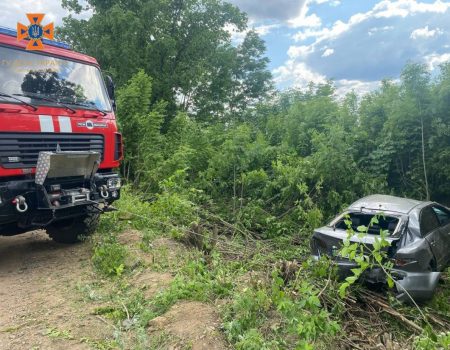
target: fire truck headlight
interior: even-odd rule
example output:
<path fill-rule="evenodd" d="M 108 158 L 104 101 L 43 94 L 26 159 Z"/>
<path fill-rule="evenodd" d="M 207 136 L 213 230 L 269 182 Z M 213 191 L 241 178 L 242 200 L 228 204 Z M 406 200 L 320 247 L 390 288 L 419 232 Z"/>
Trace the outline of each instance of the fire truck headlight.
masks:
<path fill-rule="evenodd" d="M 120 189 L 121 186 L 121 182 L 120 178 L 111 178 L 107 180 L 107 187 L 110 189 Z"/>

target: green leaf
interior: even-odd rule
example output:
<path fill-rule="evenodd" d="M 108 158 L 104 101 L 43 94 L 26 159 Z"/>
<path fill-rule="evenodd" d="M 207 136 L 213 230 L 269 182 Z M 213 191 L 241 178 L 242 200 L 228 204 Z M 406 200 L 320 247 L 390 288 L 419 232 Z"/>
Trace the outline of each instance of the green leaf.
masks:
<path fill-rule="evenodd" d="M 393 288 L 395 284 L 393 280 L 389 275 L 387 279 L 388 286 L 389 288 Z"/>
<path fill-rule="evenodd" d="M 341 298 L 345 298 L 346 294 L 346 291 L 350 284 L 346 282 L 342 283 L 339 289 L 339 294 Z"/>
<path fill-rule="evenodd" d="M 356 276 L 350 276 L 345 279 L 349 284 L 354 284 L 356 281 L 358 277 Z"/>
<path fill-rule="evenodd" d="M 361 225 L 357 227 L 357 231 L 360 232 L 367 232 L 368 228 L 364 225 Z"/>

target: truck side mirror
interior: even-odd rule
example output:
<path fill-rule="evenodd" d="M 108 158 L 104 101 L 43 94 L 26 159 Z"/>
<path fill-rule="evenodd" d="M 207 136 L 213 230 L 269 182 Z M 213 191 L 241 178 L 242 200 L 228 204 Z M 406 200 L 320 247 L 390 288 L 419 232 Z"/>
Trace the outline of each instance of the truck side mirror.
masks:
<path fill-rule="evenodd" d="M 112 103 L 114 110 L 116 106 L 115 101 L 115 85 L 113 80 L 111 76 L 107 75 L 105 78 L 106 80 L 106 84 L 107 90 L 109 97 L 112 102 Z"/>

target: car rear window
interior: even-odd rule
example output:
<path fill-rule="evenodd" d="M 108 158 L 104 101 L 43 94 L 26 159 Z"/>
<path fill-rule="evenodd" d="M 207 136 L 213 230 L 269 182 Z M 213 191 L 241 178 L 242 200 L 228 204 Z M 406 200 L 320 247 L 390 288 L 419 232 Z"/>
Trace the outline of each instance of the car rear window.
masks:
<path fill-rule="evenodd" d="M 425 235 L 433 231 L 438 228 L 439 228 L 440 224 L 435 212 L 431 206 L 429 206 L 424 208 L 421 212 L 420 217 L 420 227 L 422 235 Z"/>
<path fill-rule="evenodd" d="M 433 206 L 432 208 L 436 215 L 440 224 L 440 226 L 445 226 L 449 224 L 450 224 L 450 213 L 445 209 L 441 207 L 439 207 Z"/>
<path fill-rule="evenodd" d="M 356 232 L 358 231 L 358 227 L 362 225 L 370 228 L 368 231 L 369 234 L 379 235 L 381 230 L 387 230 L 390 234 L 394 233 L 399 221 L 398 217 L 386 216 L 378 216 L 378 223 L 373 225 L 369 226 L 372 219 L 375 215 L 363 213 L 348 213 L 350 219 L 352 223 L 352 229 Z M 348 229 L 347 225 L 345 222 L 346 218 L 342 218 L 337 222 L 335 226 L 337 229 L 341 229 L 345 230 Z"/>

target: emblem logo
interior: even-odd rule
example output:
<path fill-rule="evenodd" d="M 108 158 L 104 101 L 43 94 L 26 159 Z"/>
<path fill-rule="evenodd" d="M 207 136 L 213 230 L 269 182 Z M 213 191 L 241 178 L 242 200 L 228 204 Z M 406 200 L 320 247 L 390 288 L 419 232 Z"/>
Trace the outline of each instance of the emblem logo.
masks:
<path fill-rule="evenodd" d="M 17 22 L 17 40 L 20 41 L 26 39 L 30 39 L 26 47 L 26 50 L 43 50 L 44 46 L 41 39 L 45 38 L 53 40 L 54 36 L 54 26 L 53 22 L 48 24 L 44 26 L 41 23 L 45 15 L 46 14 L 26 14 L 31 24 L 27 26 Z"/>
<path fill-rule="evenodd" d="M 94 123 L 92 121 L 88 120 L 87 122 L 86 120 L 86 128 L 87 128 L 91 130 L 94 128 Z"/>
<path fill-rule="evenodd" d="M 94 122 L 90 120 L 85 121 L 87 122 L 78 122 L 77 125 L 79 127 L 85 127 L 90 130 L 94 129 L 95 128 L 107 128 L 107 124 L 106 123 L 98 122 Z"/>

